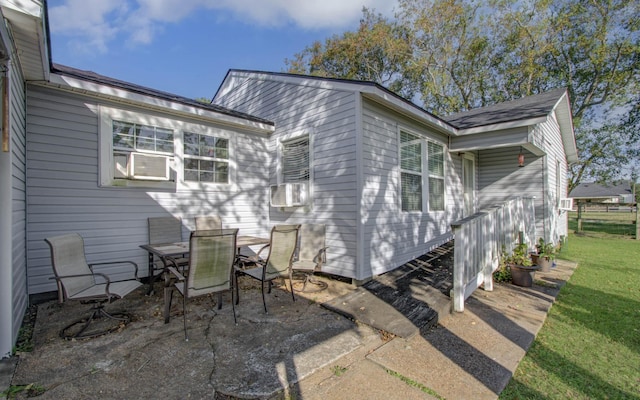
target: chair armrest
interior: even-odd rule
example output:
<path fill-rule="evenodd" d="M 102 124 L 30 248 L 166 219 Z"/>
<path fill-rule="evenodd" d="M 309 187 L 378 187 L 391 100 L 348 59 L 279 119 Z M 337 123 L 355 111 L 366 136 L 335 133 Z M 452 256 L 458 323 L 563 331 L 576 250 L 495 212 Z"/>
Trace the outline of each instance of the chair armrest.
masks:
<path fill-rule="evenodd" d="M 93 271 L 93 266 L 111 265 L 124 264 L 130 264 L 133 266 L 134 270 L 134 275 L 135 279 L 138 279 L 138 266 L 136 262 L 124 260 L 122 261 L 114 261 L 104 262 L 94 263 L 88 264 L 89 268 Z"/>
<path fill-rule="evenodd" d="M 174 274 L 178 281 L 185 281 L 186 279 L 183 274 L 179 272 L 176 268 L 172 267 L 168 267 L 168 271 L 170 274 Z"/>
<path fill-rule="evenodd" d="M 270 244 L 267 244 L 265 245 L 259 249 L 255 256 L 258 261 L 260 258 L 260 254 L 266 249 L 270 247 Z"/>

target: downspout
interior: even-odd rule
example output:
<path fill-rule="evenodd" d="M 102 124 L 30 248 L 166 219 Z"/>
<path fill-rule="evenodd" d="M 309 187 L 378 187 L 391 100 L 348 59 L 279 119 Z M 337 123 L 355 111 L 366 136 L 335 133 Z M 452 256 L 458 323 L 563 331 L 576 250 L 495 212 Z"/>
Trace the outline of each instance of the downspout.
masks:
<path fill-rule="evenodd" d="M 7 68 L 4 62 L 0 68 L 2 69 L 0 78 L 2 81 L 2 112 L 3 114 L 1 130 L 2 128 L 2 152 L 9 152 L 9 143 L 10 139 L 9 130 L 9 98 L 8 79 Z"/>
<path fill-rule="evenodd" d="M 546 242 L 548 240 L 547 233 L 547 221 L 549 216 L 547 214 L 547 202 L 548 200 L 546 194 L 546 174 L 545 174 L 547 162 L 547 155 L 545 154 L 542 158 L 542 193 L 543 205 L 542 203 L 543 211 L 543 237 Z"/>

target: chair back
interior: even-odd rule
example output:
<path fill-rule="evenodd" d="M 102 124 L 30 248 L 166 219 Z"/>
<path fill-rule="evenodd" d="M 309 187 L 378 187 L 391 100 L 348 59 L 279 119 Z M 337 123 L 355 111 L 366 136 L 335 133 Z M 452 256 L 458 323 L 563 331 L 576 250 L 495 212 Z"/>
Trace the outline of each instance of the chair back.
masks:
<path fill-rule="evenodd" d="M 221 218 L 216 215 L 212 215 L 208 216 L 195 216 L 195 223 L 196 231 L 205 230 L 215 230 L 222 229 L 222 225 Z"/>
<path fill-rule="evenodd" d="M 233 267 L 236 255 L 236 245 L 238 229 L 223 229 L 219 230 L 197 231 L 191 233 L 190 240 L 190 247 L 189 270 L 187 280 L 186 297 L 192 297 L 231 289 Z"/>
<path fill-rule="evenodd" d="M 182 241 L 182 223 L 180 218 L 172 217 L 153 217 L 148 218 L 148 222 L 149 244 L 173 243 Z"/>
<path fill-rule="evenodd" d="M 277 225 L 272 228 L 271 232 L 268 258 L 266 259 L 265 279 L 269 280 L 277 276 L 288 276 L 297 244 L 300 225 Z"/>
<path fill-rule="evenodd" d="M 316 264 L 324 263 L 325 252 L 320 250 L 325 249 L 325 234 L 326 228 L 324 224 L 302 224 L 300 228 L 300 243 L 298 255 L 298 260 L 303 261 L 310 261 Z"/>
<path fill-rule="evenodd" d="M 73 233 L 47 238 L 45 238 L 46 243 L 50 246 L 53 270 L 58 283 L 59 299 L 61 302 L 96 284 L 95 280 L 86 260 L 84 249 L 84 243 L 82 238 L 78 233 Z M 71 275 L 87 275 L 77 277 L 63 278 Z"/>

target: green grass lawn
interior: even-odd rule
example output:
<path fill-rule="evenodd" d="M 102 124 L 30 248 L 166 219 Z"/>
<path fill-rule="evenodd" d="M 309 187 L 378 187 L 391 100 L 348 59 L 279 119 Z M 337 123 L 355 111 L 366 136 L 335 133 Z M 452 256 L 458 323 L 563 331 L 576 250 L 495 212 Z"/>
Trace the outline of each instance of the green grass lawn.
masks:
<path fill-rule="evenodd" d="M 501 395 L 499 399 L 640 399 L 640 241 L 616 237 L 600 238 L 570 235 L 568 242 L 559 257 L 579 262 L 579 266 L 559 294 L 538 336 L 519 366 L 510 382 Z"/>
<path fill-rule="evenodd" d="M 598 232 L 617 235 L 630 236 L 635 236 L 636 232 L 636 214 L 628 212 L 585 212 L 582 214 L 583 222 L 583 231 L 590 232 Z M 569 218 L 569 230 L 576 231 L 578 227 L 577 218 L 577 212 L 571 211 L 568 216 Z"/>

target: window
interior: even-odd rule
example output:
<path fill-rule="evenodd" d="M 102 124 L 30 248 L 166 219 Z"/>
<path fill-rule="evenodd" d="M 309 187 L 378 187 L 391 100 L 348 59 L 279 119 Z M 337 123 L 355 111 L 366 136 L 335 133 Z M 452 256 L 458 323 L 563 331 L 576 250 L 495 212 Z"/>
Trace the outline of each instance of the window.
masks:
<path fill-rule="evenodd" d="M 308 182 L 310 179 L 310 168 L 309 145 L 309 136 L 295 139 L 290 141 L 282 142 L 282 183 Z"/>
<path fill-rule="evenodd" d="M 428 152 L 429 186 L 429 211 L 444 211 L 444 150 L 443 146 L 432 142 L 428 142 Z"/>
<path fill-rule="evenodd" d="M 400 130 L 400 169 L 401 191 L 401 209 L 408 212 L 423 211 L 423 193 L 428 192 L 428 205 L 429 211 L 443 211 L 445 206 L 444 153 L 444 146 L 430 141 L 426 141 L 416 135 Z M 426 171 L 422 166 L 426 165 Z M 426 185 L 427 190 L 423 189 Z"/>
<path fill-rule="evenodd" d="M 419 137 L 401 130 L 400 135 L 401 190 L 402 211 L 422 211 L 422 143 Z"/>
<path fill-rule="evenodd" d="M 229 183 L 229 143 L 228 139 L 194 133 L 184 132 L 184 181 L 223 183 Z"/>
<path fill-rule="evenodd" d="M 174 152 L 174 135 L 172 130 L 158 127 L 115 120 L 112 121 L 113 143 L 113 150 L 136 151 L 140 150 L 168 154 L 172 156 Z"/>

